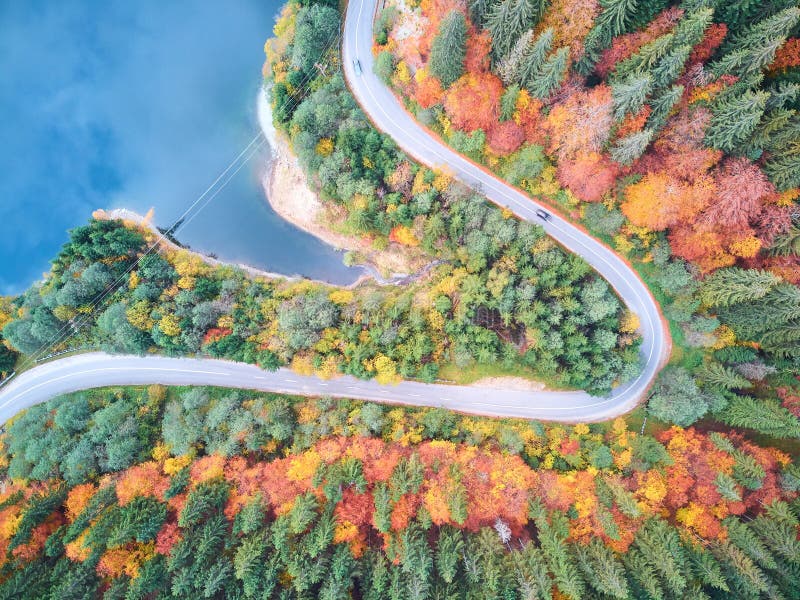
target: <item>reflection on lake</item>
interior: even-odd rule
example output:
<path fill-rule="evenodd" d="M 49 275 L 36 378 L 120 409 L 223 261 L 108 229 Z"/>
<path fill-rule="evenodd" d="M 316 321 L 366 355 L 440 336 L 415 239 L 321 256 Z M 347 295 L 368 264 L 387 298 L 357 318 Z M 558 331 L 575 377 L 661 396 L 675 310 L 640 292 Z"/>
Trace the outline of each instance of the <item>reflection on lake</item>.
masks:
<path fill-rule="evenodd" d="M 155 206 L 155 223 L 168 226 L 207 188 L 258 132 L 255 108 L 264 41 L 269 35 L 280 0 L 232 0 L 213 2 L 170 1 L 48 2 L 36 1 L 0 3 L 0 140 L 0 293 L 18 293 L 39 277 L 66 238 L 65 230 L 85 222 L 95 208 L 127 207 L 142 213 Z M 309 276 L 339 283 L 353 281 L 361 271 L 343 267 L 341 254 L 280 219 L 265 202 L 260 180 L 268 152 L 265 148 L 252 159 L 177 237 L 194 248 L 271 271 Z"/>

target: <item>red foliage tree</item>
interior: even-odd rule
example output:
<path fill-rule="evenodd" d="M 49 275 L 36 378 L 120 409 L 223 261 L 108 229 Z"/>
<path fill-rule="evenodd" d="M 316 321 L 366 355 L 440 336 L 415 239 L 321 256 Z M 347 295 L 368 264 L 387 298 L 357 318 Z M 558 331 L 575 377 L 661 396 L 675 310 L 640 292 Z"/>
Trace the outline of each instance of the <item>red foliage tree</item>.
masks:
<path fill-rule="evenodd" d="M 503 156 L 513 153 L 520 147 L 525 140 L 525 132 L 518 124 L 513 121 L 503 121 L 495 124 L 489 131 L 487 137 L 487 144 L 489 149 L 496 155 Z"/>
<path fill-rule="evenodd" d="M 701 42 L 694 47 L 687 62 L 689 64 L 705 62 L 710 58 L 721 44 L 727 34 L 727 25 L 724 23 L 714 23 L 708 27 Z"/>
<path fill-rule="evenodd" d="M 775 58 L 768 69 L 772 72 L 784 71 L 791 68 L 800 67 L 800 38 L 790 38 L 776 51 Z"/>
<path fill-rule="evenodd" d="M 612 189 L 619 173 L 619 167 L 605 155 L 597 152 L 587 152 L 578 154 L 575 159 L 558 161 L 557 176 L 559 183 L 568 188 L 580 199 L 587 202 L 599 202 L 604 195 Z"/>

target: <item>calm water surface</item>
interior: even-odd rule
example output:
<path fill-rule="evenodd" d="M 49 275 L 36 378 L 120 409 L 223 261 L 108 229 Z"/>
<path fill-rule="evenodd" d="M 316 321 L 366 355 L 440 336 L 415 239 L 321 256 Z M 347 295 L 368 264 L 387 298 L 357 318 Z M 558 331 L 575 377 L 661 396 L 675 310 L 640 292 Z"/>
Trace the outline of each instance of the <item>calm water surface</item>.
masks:
<path fill-rule="evenodd" d="M 41 276 L 66 238 L 66 229 L 85 223 L 95 208 L 127 207 L 143 213 L 155 206 L 155 223 L 168 226 L 209 186 L 258 131 L 255 109 L 265 39 L 270 35 L 280 0 L 184 1 L 129 0 L 56 2 L 0 0 L 0 294 L 18 293 Z M 268 153 L 264 148 L 179 234 L 180 241 L 223 258 L 286 274 L 301 274 L 338 283 L 353 281 L 361 271 L 343 267 L 341 254 L 282 220 L 267 206 L 260 181 Z"/>

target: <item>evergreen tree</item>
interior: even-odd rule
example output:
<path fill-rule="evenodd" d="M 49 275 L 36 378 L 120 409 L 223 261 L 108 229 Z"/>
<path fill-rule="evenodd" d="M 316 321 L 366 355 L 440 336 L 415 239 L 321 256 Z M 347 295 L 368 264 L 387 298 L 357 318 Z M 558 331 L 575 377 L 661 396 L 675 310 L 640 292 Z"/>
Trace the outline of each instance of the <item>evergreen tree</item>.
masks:
<path fill-rule="evenodd" d="M 624 570 L 612 551 L 598 537 L 593 537 L 588 545 L 577 544 L 573 546 L 578 563 L 588 584 L 598 592 L 602 594 L 617 598 L 625 599 L 629 597 L 629 592 Z"/>
<path fill-rule="evenodd" d="M 654 134 L 661 130 L 668 118 L 673 108 L 678 102 L 682 96 L 684 91 L 684 86 L 680 85 L 676 85 L 668 88 L 652 98 L 650 102 L 651 112 L 646 123 L 646 128 L 652 130 Z"/>
<path fill-rule="evenodd" d="M 779 438 L 795 438 L 800 437 L 800 424 L 797 418 L 775 400 L 765 399 L 758 399 L 748 396 L 737 396 L 732 397 L 726 408 L 717 415 L 725 423 L 731 426 L 749 428 Z"/>
<path fill-rule="evenodd" d="M 739 483 L 747 489 L 756 490 L 760 489 L 763 484 L 763 480 L 766 474 L 764 469 L 760 463 L 750 454 L 739 450 L 735 450 L 734 455 L 735 461 L 733 471 L 733 478 Z"/>
<path fill-rule="evenodd" d="M 534 31 L 530 28 L 516 41 L 509 53 L 502 58 L 497 67 L 497 74 L 507 86 L 518 83 L 520 78 L 520 74 L 524 59 L 534 38 Z"/>
<path fill-rule="evenodd" d="M 738 490 L 736 481 L 728 474 L 720 472 L 717 475 L 715 479 L 715 486 L 717 490 L 724 499 L 732 501 L 741 501 L 741 495 Z"/>
<path fill-rule="evenodd" d="M 760 594 L 767 590 L 766 578 L 764 574 L 744 552 L 727 540 L 715 542 L 712 546 L 712 551 L 719 560 L 732 591 L 740 597 L 758 598 Z"/>
<path fill-rule="evenodd" d="M 781 281 L 780 277 L 768 271 L 753 269 L 744 269 L 735 267 L 718 270 L 704 279 L 700 289 L 700 297 L 705 304 L 716 307 L 725 306 L 761 299 Z"/>
<path fill-rule="evenodd" d="M 634 76 L 641 76 L 648 75 L 669 52 L 673 47 L 675 33 L 668 33 L 644 45 L 633 55 L 617 64 L 612 77 L 612 82 Z"/>
<path fill-rule="evenodd" d="M 508 54 L 518 39 L 522 36 L 525 31 L 534 27 L 540 18 L 546 5 L 546 0 L 501 0 L 491 11 L 486 19 L 486 28 L 492 33 L 492 51 L 496 60 L 500 60 Z"/>
<path fill-rule="evenodd" d="M 531 95 L 538 98 L 545 99 L 549 97 L 563 82 L 565 78 L 569 59 L 569 49 L 565 47 L 556 51 L 545 61 L 540 71 L 533 80 L 527 82 L 527 88 Z"/>
<path fill-rule="evenodd" d="M 789 34 L 800 20 L 800 7 L 792 6 L 772 16 L 762 20 L 753 25 L 740 34 L 731 36 L 724 48 L 725 54 L 712 67 L 713 72 L 718 76 L 726 73 L 740 77 L 745 77 L 759 73 L 773 61 L 776 51 L 784 42 Z"/>
<path fill-rule="evenodd" d="M 712 105 L 712 118 L 706 133 L 706 144 L 710 146 L 727 152 L 731 152 L 743 146 L 754 131 L 764 113 L 769 93 L 761 91 L 747 91 L 739 95 L 731 96 L 724 96 Z"/>
<path fill-rule="evenodd" d="M 432 43 L 429 63 L 431 74 L 438 78 L 445 89 L 462 76 L 464 69 L 464 60 L 466 49 L 466 35 L 467 31 L 465 17 L 460 11 L 452 10 L 441 21 L 438 32 Z"/>
<path fill-rule="evenodd" d="M 441 529 L 437 544 L 435 560 L 438 573 L 441 578 L 448 584 L 454 582 L 457 576 L 458 568 L 464 549 L 464 542 L 461 532 L 457 529 L 446 526 Z"/>
<path fill-rule="evenodd" d="M 644 105 L 645 101 L 653 86 L 653 78 L 648 74 L 640 77 L 630 77 L 612 84 L 611 88 L 614 107 L 614 115 L 616 120 L 620 121 L 629 113 L 637 113 Z"/>
<path fill-rule="evenodd" d="M 500 121 L 506 121 L 511 120 L 516 110 L 516 106 L 520 91 L 519 85 L 512 85 L 507 87 L 501 98 L 500 105 Z"/>
<path fill-rule="evenodd" d="M 632 133 L 617 141 L 610 151 L 612 159 L 618 163 L 624 165 L 629 165 L 639 158 L 644 153 L 653 137 L 653 131 L 649 129 L 642 129 L 644 130 Z"/>
<path fill-rule="evenodd" d="M 548 28 L 541 33 L 526 49 L 518 71 L 518 83 L 523 87 L 527 87 L 532 84 L 541 76 L 547 57 L 550 52 L 552 45 L 554 33 L 552 28 Z"/>
<path fill-rule="evenodd" d="M 733 369 L 715 361 L 710 361 L 702 366 L 695 374 L 705 388 L 710 387 L 719 390 L 723 390 L 744 389 L 752 387 L 751 382 Z"/>
<path fill-rule="evenodd" d="M 468 3 L 470 20 L 478 27 L 483 26 L 487 15 L 495 1 L 493 0 L 469 0 Z"/>
<path fill-rule="evenodd" d="M 748 524 L 744 523 L 733 517 L 728 517 L 724 522 L 730 542 L 735 545 L 763 568 L 768 569 L 773 569 L 777 568 L 777 564 L 769 548 L 760 540 L 758 536 L 751 528 Z"/>

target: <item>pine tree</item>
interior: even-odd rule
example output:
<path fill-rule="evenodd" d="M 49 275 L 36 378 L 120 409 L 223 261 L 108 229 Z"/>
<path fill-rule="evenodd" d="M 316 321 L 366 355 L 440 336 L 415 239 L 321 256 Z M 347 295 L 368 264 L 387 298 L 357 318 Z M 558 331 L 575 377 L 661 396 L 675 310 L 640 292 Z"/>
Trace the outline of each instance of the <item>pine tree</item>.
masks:
<path fill-rule="evenodd" d="M 511 120 L 516 110 L 516 106 L 520 91 L 519 85 L 511 85 L 506 89 L 501 98 L 500 105 L 500 121 L 506 121 Z"/>
<path fill-rule="evenodd" d="M 741 496 L 738 490 L 736 481 L 729 475 L 720 471 L 715 478 L 715 487 L 722 497 L 730 501 L 741 501 Z"/>
<path fill-rule="evenodd" d="M 524 598 L 551 598 L 553 583 L 548 571 L 542 551 L 529 541 L 521 550 L 513 552 L 511 556 L 514 574 L 518 588 L 522 593 Z"/>
<path fill-rule="evenodd" d="M 649 129 L 642 129 L 644 130 L 632 133 L 616 141 L 610 152 L 612 159 L 618 163 L 624 165 L 629 165 L 639 158 L 644 153 L 653 137 L 653 131 Z"/>
<path fill-rule="evenodd" d="M 685 554 L 676 531 L 663 521 L 655 518 L 649 518 L 636 533 L 634 543 L 651 566 L 665 581 L 669 590 L 676 596 L 681 594 L 687 585 L 686 572 L 686 559 Z"/>
<path fill-rule="evenodd" d="M 602 51 L 611 44 L 613 37 L 620 35 L 625 32 L 637 8 L 638 0 L 600 0 L 601 12 L 584 41 L 584 55 L 576 65 L 576 70 L 579 74 L 588 75 L 592 70 Z"/>
<path fill-rule="evenodd" d="M 552 513 L 549 522 L 546 517 L 534 519 L 537 526 L 540 546 L 560 592 L 576 600 L 582 598 L 585 592 L 585 584 L 566 543 L 568 532 L 568 523 L 564 515 L 557 513 Z"/>
<path fill-rule="evenodd" d="M 556 51 L 546 60 L 541 69 L 533 81 L 528 81 L 526 86 L 531 95 L 538 98 L 545 99 L 549 97 L 563 82 L 565 77 L 569 59 L 569 48 L 565 47 Z"/>
<path fill-rule="evenodd" d="M 726 574 L 726 578 L 732 587 L 734 592 L 745 597 L 757 597 L 767 589 L 766 579 L 764 574 L 744 552 L 727 540 L 715 542 L 711 547 L 712 551 L 721 563 Z"/>
<path fill-rule="evenodd" d="M 673 108 L 678 102 L 682 96 L 684 91 L 684 86 L 678 85 L 664 90 L 650 101 L 651 112 L 646 123 L 646 128 L 651 130 L 655 133 L 661 130 L 668 118 Z"/>
<path fill-rule="evenodd" d="M 760 432 L 779 438 L 793 438 L 800 437 L 800 423 L 796 417 L 776 401 L 767 399 L 756 399 L 749 396 L 734 396 L 730 401 L 727 407 L 719 414 L 719 418 L 728 425 L 753 429 Z"/>
<path fill-rule="evenodd" d="M 770 253 L 777 256 L 800 256 L 800 227 L 794 225 L 787 233 L 777 236 L 770 248 Z M 797 166 L 800 167 L 800 162 Z"/>
<path fill-rule="evenodd" d="M 784 42 L 786 38 L 800 20 L 800 8 L 792 6 L 753 25 L 740 34 L 732 36 L 722 49 L 725 53 L 712 67 L 712 71 L 718 76 L 726 73 L 740 77 L 744 77 L 759 73 L 773 61 L 776 51 Z"/>
<path fill-rule="evenodd" d="M 440 532 L 437 544 L 435 559 L 437 571 L 443 580 L 448 583 L 455 581 L 458 569 L 458 565 L 464 550 L 464 543 L 462 534 L 458 529 L 447 526 L 443 526 Z"/>
<path fill-rule="evenodd" d="M 709 387 L 719 390 L 723 390 L 744 389 L 752 387 L 751 382 L 733 369 L 715 361 L 710 361 L 703 365 L 695 374 L 698 380 L 702 383 L 704 388 Z"/>
<path fill-rule="evenodd" d="M 681 46 L 686 45 L 693 47 L 702 41 L 705 31 L 711 24 L 713 20 L 714 10 L 711 6 L 688 11 L 685 15 L 679 22 L 675 28 L 674 33 L 675 34 L 674 41 L 675 46 Z"/>
<path fill-rule="evenodd" d="M 769 93 L 762 91 L 747 91 L 739 95 L 726 96 L 715 103 L 712 108 L 712 118 L 706 133 L 705 141 L 707 145 L 727 152 L 731 152 L 744 145 L 757 126 L 765 110 L 766 101 L 769 97 Z"/>
<path fill-rule="evenodd" d="M 754 519 L 750 526 L 770 549 L 791 563 L 800 564 L 800 541 L 797 537 L 797 531 L 798 519 L 791 511 L 786 503 L 777 501 L 767 506 L 767 514 L 760 515 Z"/>
<path fill-rule="evenodd" d="M 674 37 L 674 33 L 668 33 L 643 46 L 633 55 L 627 59 L 618 63 L 613 74 L 612 82 L 616 82 L 628 78 L 651 75 L 652 71 L 659 63 L 670 51 L 673 47 Z"/>
<path fill-rule="evenodd" d="M 432 43 L 429 63 L 431 74 L 438 78 L 445 89 L 461 77 L 464 71 L 464 61 L 466 49 L 466 38 L 467 30 L 465 16 L 460 12 L 452 9 L 441 21 L 438 32 Z"/>
<path fill-rule="evenodd" d="M 653 80 L 651 75 L 647 74 L 639 77 L 629 77 L 626 79 L 617 82 L 611 85 L 614 108 L 614 115 L 616 120 L 620 121 L 629 113 L 636 113 L 643 107 L 648 94 L 652 91 Z"/>
<path fill-rule="evenodd" d="M 700 289 L 700 297 L 707 306 L 729 306 L 743 302 L 748 302 L 762 298 L 781 281 L 780 277 L 768 271 L 756 269 L 741 269 L 737 267 L 732 267 L 728 269 L 721 269 L 706 277 Z"/>
<path fill-rule="evenodd" d="M 496 60 L 500 60 L 508 54 L 519 36 L 514 36 L 509 26 L 513 13 L 514 5 L 517 0 L 501 0 L 499 3 L 495 4 L 487 15 L 485 21 L 486 29 L 488 29 L 492 36 L 492 53 Z"/>
<path fill-rule="evenodd" d="M 527 48 L 521 61 L 517 80 L 521 87 L 526 87 L 540 76 L 546 60 L 552 46 L 553 37 L 554 33 L 552 28 L 548 28 L 541 33 Z"/>
<path fill-rule="evenodd" d="M 779 190 L 783 191 L 797 187 L 800 187 L 800 146 L 796 145 L 791 152 L 783 152 L 776 156 L 770 157 L 765 163 L 764 169 L 766 174 Z"/>
<path fill-rule="evenodd" d="M 507 86 L 514 84 L 519 82 L 520 74 L 524 59 L 534 38 L 534 31 L 530 28 L 516 41 L 509 53 L 502 58 L 497 67 L 497 74 Z"/>
<path fill-rule="evenodd" d="M 766 474 L 765 470 L 757 460 L 750 454 L 737 449 L 734 453 L 735 462 L 733 470 L 733 476 L 736 481 L 746 488 L 752 490 L 757 490 L 761 488 L 763 484 L 763 480 Z"/>
<path fill-rule="evenodd" d="M 573 547 L 579 565 L 584 574 L 585 579 L 597 592 L 617 598 L 625 599 L 630 597 L 624 570 L 614 554 L 599 538 L 595 537 L 585 546 L 576 543 Z"/>
<path fill-rule="evenodd" d="M 768 569 L 773 569 L 777 568 L 777 564 L 769 549 L 759 538 L 749 525 L 740 521 L 734 517 L 728 517 L 724 522 L 730 542 L 735 545 L 763 568 Z"/>
<path fill-rule="evenodd" d="M 495 1 L 493 0 L 469 0 L 468 4 L 469 8 L 469 15 L 472 22 L 479 27 L 483 25 L 487 15 Z"/>
<path fill-rule="evenodd" d="M 661 59 L 657 65 L 651 71 L 654 81 L 654 88 L 663 88 L 672 84 L 683 72 L 685 64 L 692 50 L 692 46 L 688 45 L 677 46 Z"/>
<path fill-rule="evenodd" d="M 730 591 L 718 560 L 700 544 L 696 544 L 688 543 L 685 548 L 691 570 L 699 581 L 704 585 L 708 585 L 724 592 Z"/>
<path fill-rule="evenodd" d="M 657 600 L 663 600 L 664 596 L 659 579 L 649 560 L 635 547 L 629 549 L 623 556 L 623 561 L 627 572 L 631 579 L 632 597 L 647 597 Z"/>

